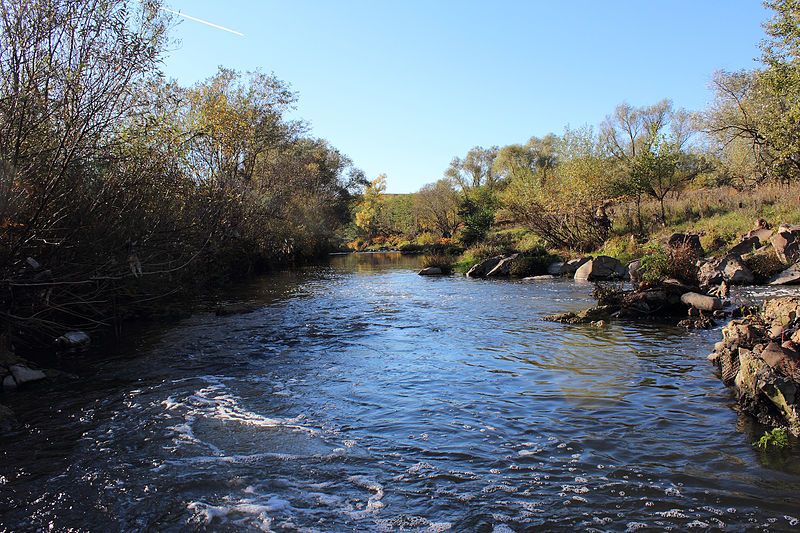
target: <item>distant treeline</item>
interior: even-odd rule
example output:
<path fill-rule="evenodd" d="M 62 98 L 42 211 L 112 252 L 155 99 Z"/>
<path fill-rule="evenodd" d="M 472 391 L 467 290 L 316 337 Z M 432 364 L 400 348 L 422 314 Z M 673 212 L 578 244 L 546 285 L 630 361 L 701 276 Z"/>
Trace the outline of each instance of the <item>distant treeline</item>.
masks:
<path fill-rule="evenodd" d="M 689 189 L 753 191 L 767 184 L 796 184 L 800 175 L 800 4 L 794 0 L 772 0 L 764 3 L 774 14 L 766 25 L 760 68 L 737 72 L 716 72 L 713 77 L 715 100 L 708 108 L 697 113 L 675 108 L 669 100 L 639 107 L 622 103 L 597 127 L 566 128 L 562 135 L 551 134 L 515 145 L 471 148 L 465 156 L 454 158 L 442 179 L 401 200 L 394 198 L 381 199 L 385 176 L 372 183 L 356 212 L 355 224 L 349 235 L 355 248 L 373 241 L 416 242 L 454 242 L 466 247 L 485 239 L 490 230 L 506 223 L 524 227 L 549 248 L 589 251 L 597 249 L 614 233 L 629 233 L 640 239 L 672 223 L 670 207 Z M 616 211 L 615 221 L 608 212 Z"/>

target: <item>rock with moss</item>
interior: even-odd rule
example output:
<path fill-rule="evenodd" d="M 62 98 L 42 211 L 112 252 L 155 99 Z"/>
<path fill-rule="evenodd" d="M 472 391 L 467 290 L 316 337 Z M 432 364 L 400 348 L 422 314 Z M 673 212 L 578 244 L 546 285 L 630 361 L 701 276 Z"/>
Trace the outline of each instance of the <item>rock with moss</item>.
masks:
<path fill-rule="evenodd" d="M 800 297 L 783 297 L 768 300 L 761 311 L 730 322 L 722 331 L 723 337 L 715 346 L 708 358 L 718 367 L 723 383 L 735 390 L 738 402 L 742 409 L 755 417 L 762 423 L 774 426 L 787 426 L 792 433 L 800 436 Z"/>

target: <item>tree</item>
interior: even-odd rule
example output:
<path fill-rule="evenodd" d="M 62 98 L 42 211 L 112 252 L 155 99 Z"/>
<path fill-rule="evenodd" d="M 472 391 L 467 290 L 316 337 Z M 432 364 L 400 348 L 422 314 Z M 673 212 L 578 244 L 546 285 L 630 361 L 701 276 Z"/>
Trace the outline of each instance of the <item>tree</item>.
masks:
<path fill-rule="evenodd" d="M 536 174 L 542 183 L 547 180 L 548 175 L 557 164 L 556 147 L 559 141 L 558 137 L 553 134 L 549 134 L 542 138 L 532 137 L 525 145 L 515 144 L 506 146 L 500 149 L 494 161 L 493 167 L 496 174 L 506 183 L 515 178 L 519 179 L 525 175 Z"/>
<path fill-rule="evenodd" d="M 633 198 L 635 202 L 639 232 L 644 234 L 644 225 L 641 212 L 642 197 L 651 196 L 661 202 L 662 223 L 665 223 L 664 199 L 668 193 L 678 189 L 687 182 L 683 179 L 676 179 L 679 175 L 671 171 L 677 166 L 677 160 L 681 158 L 693 133 L 692 115 L 685 110 L 673 108 L 670 100 L 663 100 L 651 106 L 634 107 L 626 103 L 619 104 L 612 115 L 608 116 L 601 127 L 601 140 L 603 147 L 616 163 L 615 178 L 612 187 L 616 194 Z"/>
<path fill-rule="evenodd" d="M 483 187 L 493 191 L 498 185 L 498 177 L 495 172 L 493 165 L 498 153 L 498 147 L 485 148 L 477 146 L 470 149 L 464 158 L 454 157 L 444 175 L 451 180 L 464 192 Z"/>
<path fill-rule="evenodd" d="M 376 179 L 372 180 L 366 188 L 359 203 L 355 216 L 356 225 L 364 231 L 368 238 L 372 238 L 381 232 L 381 216 L 384 209 L 386 184 L 386 174 L 381 174 Z"/>
<path fill-rule="evenodd" d="M 414 196 L 414 208 L 419 224 L 425 229 L 434 231 L 445 238 L 451 238 L 461 224 L 461 220 L 459 216 L 459 195 L 449 180 L 441 179 L 434 183 L 423 186 Z"/>

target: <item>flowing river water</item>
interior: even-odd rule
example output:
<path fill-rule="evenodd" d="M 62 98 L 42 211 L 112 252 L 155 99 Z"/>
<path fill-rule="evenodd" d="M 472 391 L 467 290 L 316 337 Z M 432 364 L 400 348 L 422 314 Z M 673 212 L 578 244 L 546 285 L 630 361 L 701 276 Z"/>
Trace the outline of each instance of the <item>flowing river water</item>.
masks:
<path fill-rule="evenodd" d="M 604 329 L 543 322 L 541 316 L 590 306 L 591 286 L 568 281 L 509 282 L 416 276 L 417 258 L 393 254 L 334 256 L 328 264 L 264 277 L 229 294 L 231 300 L 259 304 L 254 313 L 221 317 L 201 312 L 172 325 L 154 326 L 118 354 L 82 355 L 70 363 L 81 378 L 21 391 L 10 402 L 25 425 L 0 441 L 0 530 L 111 531 L 255 530 L 294 531 L 478 531 L 771 530 L 795 530 L 800 516 L 800 451 L 761 452 L 750 445 L 762 430 L 736 411 L 731 393 L 722 386 L 706 357 L 720 333 L 618 322 Z"/>

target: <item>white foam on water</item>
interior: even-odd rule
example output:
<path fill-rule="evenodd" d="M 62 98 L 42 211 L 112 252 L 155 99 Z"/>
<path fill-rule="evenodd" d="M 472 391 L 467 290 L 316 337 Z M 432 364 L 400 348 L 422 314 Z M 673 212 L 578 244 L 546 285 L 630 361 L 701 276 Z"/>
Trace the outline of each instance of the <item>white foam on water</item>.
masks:
<path fill-rule="evenodd" d="M 386 505 L 381 501 L 384 496 L 384 487 L 379 483 L 365 476 L 351 476 L 347 479 L 356 486 L 370 491 L 372 494 L 368 499 L 365 509 L 361 511 L 352 512 L 348 513 L 355 518 L 362 518 L 370 514 L 376 513 Z"/>
<path fill-rule="evenodd" d="M 252 529 L 270 531 L 273 519 L 269 514 L 274 513 L 287 513 L 292 511 L 292 507 L 289 502 L 276 496 L 272 496 L 262 503 L 253 499 L 236 501 L 226 504 L 215 505 L 200 501 L 187 503 L 187 509 L 193 513 L 189 521 L 209 525 L 217 522 L 221 523 L 230 522 Z"/>

